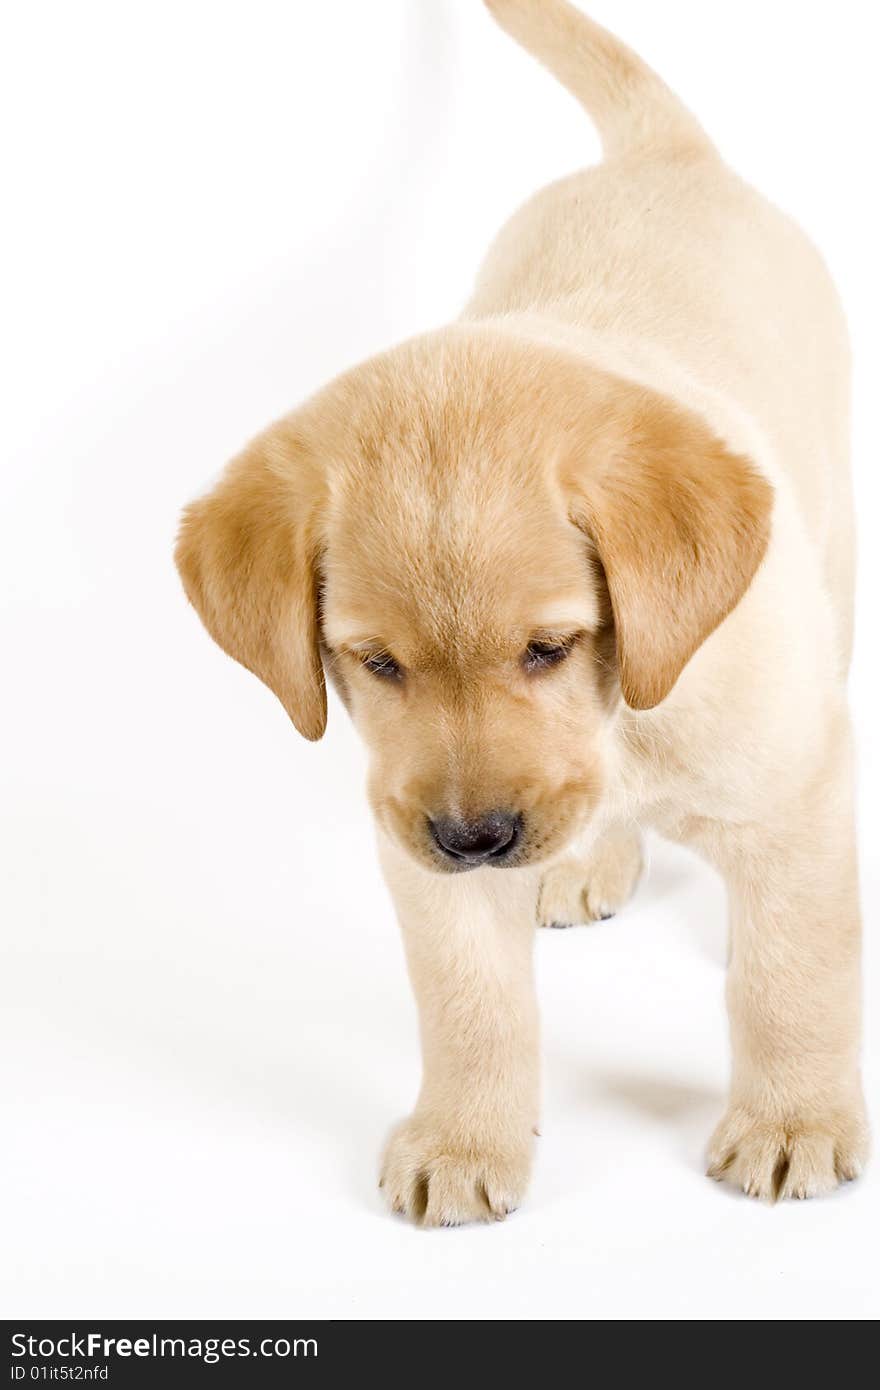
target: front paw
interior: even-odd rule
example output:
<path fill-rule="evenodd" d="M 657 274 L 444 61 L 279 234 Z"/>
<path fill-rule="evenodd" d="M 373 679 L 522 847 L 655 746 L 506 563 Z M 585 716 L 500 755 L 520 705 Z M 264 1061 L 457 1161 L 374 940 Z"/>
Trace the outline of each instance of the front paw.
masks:
<path fill-rule="evenodd" d="M 714 1133 L 708 1151 L 708 1176 L 738 1186 L 748 1195 L 771 1201 L 787 1198 L 808 1198 L 832 1191 L 841 1183 L 858 1177 L 868 1156 L 868 1132 L 863 1112 L 858 1107 L 807 1119 L 793 1116 L 783 1121 L 763 1119 L 743 1107 L 732 1107 Z"/>
<path fill-rule="evenodd" d="M 527 1186 L 531 1165 L 531 1135 L 518 1143 L 492 1141 L 490 1136 L 466 1143 L 433 1120 L 413 1115 L 394 1130 L 385 1149 L 380 1184 L 392 1209 L 425 1226 L 455 1226 L 475 1221 L 502 1220 L 518 1206 Z"/>

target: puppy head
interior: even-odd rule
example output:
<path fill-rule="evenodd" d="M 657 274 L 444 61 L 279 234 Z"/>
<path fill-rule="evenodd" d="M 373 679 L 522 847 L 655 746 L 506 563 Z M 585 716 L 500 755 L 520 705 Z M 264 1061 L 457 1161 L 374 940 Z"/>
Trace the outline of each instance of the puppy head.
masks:
<path fill-rule="evenodd" d="M 531 864 L 559 852 L 588 819 L 603 790 L 603 738 L 622 696 L 633 709 L 650 709 L 666 697 L 692 654 L 742 597 L 763 554 L 769 531 L 771 490 L 745 459 L 732 454 L 696 419 L 662 397 L 618 380 L 560 353 L 460 328 L 410 343 L 347 374 L 248 448 L 211 495 L 188 508 L 176 554 L 186 591 L 218 643 L 273 689 L 304 736 L 320 738 L 327 714 L 321 660 L 371 750 L 370 800 L 382 828 L 427 867 L 441 871 Z"/>

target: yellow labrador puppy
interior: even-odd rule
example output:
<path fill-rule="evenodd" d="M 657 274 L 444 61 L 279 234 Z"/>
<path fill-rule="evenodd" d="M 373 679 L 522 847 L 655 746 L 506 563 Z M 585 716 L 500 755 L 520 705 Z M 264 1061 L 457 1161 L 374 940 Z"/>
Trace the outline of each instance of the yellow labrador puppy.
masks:
<path fill-rule="evenodd" d="M 635 55 L 564 0 L 488 0 L 497 22 L 547 65 L 588 110 L 604 139 L 605 162 L 543 190 L 501 230 L 461 319 L 351 370 L 253 441 L 210 494 L 186 510 L 176 557 L 187 593 L 215 641 L 272 688 L 305 738 L 319 739 L 326 723 L 325 666 L 371 751 L 369 794 L 421 1015 L 424 1079 L 414 1112 L 389 1139 L 382 1180 L 391 1207 L 431 1225 L 502 1216 L 519 1203 L 528 1182 L 539 1103 L 538 1023 L 532 968 L 534 928 L 610 916 L 628 899 L 640 870 L 640 825 L 697 848 L 726 878 L 733 934 L 728 992 L 733 1055 L 730 1103 L 709 1144 L 709 1172 L 763 1198 L 812 1196 L 858 1175 L 868 1135 L 859 1078 L 859 924 L 846 675 L 851 641 L 853 546 L 847 455 L 848 342 L 837 296 L 818 255 L 799 229 L 727 169 L 695 119 Z"/>

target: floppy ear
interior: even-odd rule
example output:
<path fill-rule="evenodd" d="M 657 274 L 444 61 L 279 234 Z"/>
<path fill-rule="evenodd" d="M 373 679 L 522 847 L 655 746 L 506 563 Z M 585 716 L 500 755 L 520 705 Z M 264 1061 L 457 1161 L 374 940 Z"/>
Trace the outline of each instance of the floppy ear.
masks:
<path fill-rule="evenodd" d="M 281 422 L 262 435 L 230 465 L 214 491 L 185 509 L 174 557 L 186 592 L 211 636 L 222 649 L 259 677 L 277 695 L 299 732 L 312 741 L 322 737 L 326 723 L 326 693 L 319 648 L 316 566 L 316 528 L 320 489 L 317 465 L 289 422 Z"/>
<path fill-rule="evenodd" d="M 605 572 L 614 618 L 620 684 L 625 702 L 636 711 L 653 708 L 667 696 L 689 659 L 744 595 L 764 555 L 769 538 L 773 491 L 747 458 L 731 452 L 702 421 L 658 394 L 619 383 L 598 424 L 592 421 L 591 438 L 577 462 L 570 459 L 565 471 L 573 520 L 592 537 Z"/>

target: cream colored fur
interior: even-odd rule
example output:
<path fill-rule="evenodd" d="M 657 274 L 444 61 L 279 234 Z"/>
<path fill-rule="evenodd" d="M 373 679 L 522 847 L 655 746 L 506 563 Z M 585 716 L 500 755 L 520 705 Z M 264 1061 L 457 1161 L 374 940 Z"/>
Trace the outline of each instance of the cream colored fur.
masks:
<path fill-rule="evenodd" d="M 814 1196 L 859 1173 L 868 1143 L 859 1079 L 859 927 L 846 678 L 852 627 L 853 538 L 847 455 L 848 342 L 837 298 L 819 257 L 799 230 L 726 167 L 694 120 L 636 56 L 563 0 L 487 0 L 495 19 L 562 79 L 596 120 L 607 152 L 604 163 L 543 190 L 501 230 L 460 323 L 352 372 L 254 444 L 212 496 L 189 510 L 178 555 L 187 590 L 218 641 L 270 684 L 308 737 L 323 729 L 323 687 L 314 657 L 312 570 L 321 573 L 323 657 L 373 754 L 370 793 L 420 1012 L 425 1079 L 413 1114 L 389 1139 L 382 1182 L 392 1208 L 433 1225 L 504 1215 L 523 1198 L 539 1114 L 537 1017 L 531 959 L 535 920 L 553 926 L 609 915 L 624 903 L 641 871 L 640 825 L 698 849 L 726 878 L 732 919 L 728 993 L 733 1061 L 730 1101 L 709 1146 L 709 1172 L 761 1197 Z M 524 809 L 531 834 L 515 867 L 444 875 L 425 838 L 425 816 L 513 803 Z M 680 507 L 702 506 L 700 477 L 719 482 L 717 521 L 686 521 L 696 539 L 675 564 L 648 552 L 641 509 L 679 540 L 684 512 L 671 502 L 677 458 L 688 473 Z M 515 672 L 515 653 L 546 622 L 580 635 L 564 670 L 528 687 Z M 373 647 L 390 652 L 410 674 L 396 691 L 362 667 Z M 621 687 L 605 688 L 609 594 Z M 575 448 L 553 488 L 569 490 L 555 513 L 547 476 Z M 704 568 L 691 585 L 689 551 Z"/>

